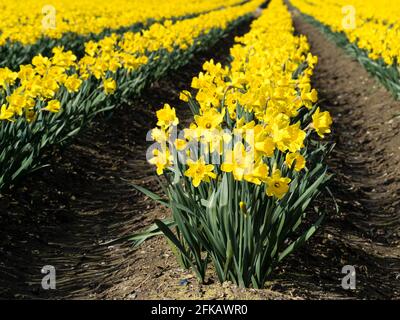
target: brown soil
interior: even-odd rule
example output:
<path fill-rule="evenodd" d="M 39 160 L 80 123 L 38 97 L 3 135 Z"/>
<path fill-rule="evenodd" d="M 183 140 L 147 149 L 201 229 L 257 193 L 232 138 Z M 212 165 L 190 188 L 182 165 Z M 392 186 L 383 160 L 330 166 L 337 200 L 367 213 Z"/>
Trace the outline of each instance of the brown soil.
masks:
<path fill-rule="evenodd" d="M 180 269 L 165 240 L 161 236 L 147 241 L 138 250 L 133 250 L 128 241 L 110 242 L 121 237 L 128 236 L 151 223 L 154 219 L 167 216 L 169 212 L 132 189 L 128 180 L 160 192 L 154 172 L 145 161 L 146 133 L 154 124 L 154 112 L 163 102 L 179 107 L 178 92 L 188 88 L 192 77 L 200 71 L 202 63 L 212 57 L 224 62 L 233 40 L 233 35 L 219 43 L 213 50 L 195 57 L 189 66 L 170 75 L 147 90 L 141 99 L 116 111 L 112 118 L 98 121 L 53 161 L 51 167 L 37 172 L 11 193 L 2 196 L 0 203 L 0 298 L 167 299 L 225 299 L 358 298 L 400 298 L 400 183 L 399 179 L 400 135 L 399 103 L 393 101 L 390 95 L 368 75 L 364 69 L 332 44 L 314 28 L 295 16 L 296 31 L 308 35 L 313 51 L 320 59 L 314 82 L 321 95 L 321 108 L 330 110 L 335 120 L 333 140 L 338 144 L 329 161 L 331 170 L 335 175 L 331 188 L 341 211 L 335 215 L 333 207 L 324 226 L 306 247 L 287 259 L 265 290 L 243 290 L 229 284 L 219 285 L 212 276 L 207 285 L 200 285 L 190 272 Z M 340 287 L 341 267 L 347 264 L 355 265 L 357 273 L 357 290 L 347 291 Z M 57 290 L 47 291 L 41 289 L 41 268 L 45 265 L 55 265 L 57 272 Z M 327 197 L 319 200 L 332 207 L 333 200 Z M 246 24 L 235 33 L 247 32 Z"/>
<path fill-rule="evenodd" d="M 400 128 L 400 102 L 394 101 L 389 93 L 367 73 L 365 69 L 345 53 L 314 27 L 303 20 L 295 11 L 293 15 L 296 32 L 307 36 L 313 53 L 319 57 L 319 62 L 315 72 L 314 85 L 319 91 L 321 108 L 330 111 L 334 119 L 334 129 L 333 142 L 337 143 L 329 161 L 330 169 L 335 175 L 330 187 L 339 206 L 339 214 L 331 213 L 322 230 L 313 238 L 308 247 L 304 248 L 286 262 L 277 284 L 271 287 L 276 290 L 290 290 L 295 295 L 310 298 L 400 298 Z M 344 291 L 341 286 L 341 270 L 344 265 L 354 265 L 357 273 L 357 290 Z"/>

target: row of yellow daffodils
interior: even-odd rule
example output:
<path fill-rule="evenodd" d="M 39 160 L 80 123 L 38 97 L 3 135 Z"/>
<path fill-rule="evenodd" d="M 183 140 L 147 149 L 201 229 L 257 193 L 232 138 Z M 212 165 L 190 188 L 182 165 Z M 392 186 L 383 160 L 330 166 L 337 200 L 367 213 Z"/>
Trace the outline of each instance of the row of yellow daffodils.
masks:
<path fill-rule="evenodd" d="M 250 33 L 236 39 L 236 43 L 231 49 L 231 63 L 225 66 L 212 60 L 205 63 L 202 72 L 192 80 L 191 91 L 181 91 L 181 99 L 187 103 L 193 113 L 193 119 L 189 126 L 178 132 L 180 121 L 174 108 L 167 104 L 157 112 L 157 127 L 150 132 L 155 142 L 148 151 L 149 162 L 155 166 L 159 175 L 164 174 L 164 186 L 172 216 L 163 221 L 157 220 L 149 230 L 132 238 L 137 243 L 161 231 L 169 240 L 183 267 L 192 268 L 200 281 L 204 281 L 210 263 L 220 282 L 231 281 L 242 287 L 262 288 L 270 275 L 281 260 L 304 243 L 315 231 L 323 219 L 323 214 L 317 219 L 308 219 L 307 223 L 302 223 L 315 199 L 329 179 L 324 159 L 328 151 L 327 143 L 321 141 L 329 132 L 332 121 L 328 112 L 320 110 L 316 104 L 318 96 L 310 81 L 317 59 L 311 52 L 305 36 L 295 36 L 290 15 L 282 0 L 272 0 L 262 14 L 252 25 Z M 161 197 L 136 186 L 141 191 L 158 201 L 164 203 Z"/>
<path fill-rule="evenodd" d="M 80 89 L 91 76 L 101 80 L 103 89 L 107 94 L 112 94 L 117 88 L 118 83 L 123 83 L 125 78 L 120 75 L 121 72 L 131 73 L 147 63 L 149 59 L 156 60 L 158 51 L 163 50 L 170 52 L 175 48 L 185 50 L 194 44 L 197 38 L 213 29 L 224 29 L 230 23 L 240 17 L 253 11 L 261 4 L 263 0 L 254 0 L 245 4 L 203 14 L 195 18 L 184 20 L 174 23 L 168 20 L 163 23 L 155 23 L 149 29 L 136 33 L 128 32 L 121 35 L 114 34 L 99 41 L 86 43 L 86 55 L 78 61 L 75 55 L 70 51 L 65 52 L 62 48 L 54 48 L 52 57 L 48 58 L 40 55 L 33 58 L 32 63 L 28 65 L 21 65 L 19 72 L 13 72 L 7 68 L 0 68 L 0 89 L 2 93 L 0 97 L 1 107 L 0 120 L 13 120 L 17 117 L 25 116 L 28 121 L 33 121 L 36 117 L 38 112 L 46 111 L 57 112 L 63 107 L 58 99 L 59 95 L 66 89 L 71 95 L 79 93 Z"/>
<path fill-rule="evenodd" d="M 290 179 L 283 176 L 278 162 L 267 159 L 285 157 L 284 167 L 290 168 L 295 163 L 294 170 L 299 171 L 306 167 L 306 155 L 302 153 L 308 131 L 315 130 L 321 138 L 330 131 L 331 119 L 328 111 L 322 112 L 318 108 L 312 116 L 313 122 L 306 126 L 298 120 L 301 109 L 311 110 L 317 99 L 317 91 L 311 87 L 310 81 L 317 58 L 310 53 L 307 39 L 303 36 L 294 36 L 290 15 L 281 0 L 273 0 L 264 14 L 252 24 L 251 32 L 240 38 L 236 39 L 237 43 L 231 50 L 232 62 L 229 67 L 210 61 L 204 64 L 202 72 L 192 80 L 192 88 L 197 91 L 193 98 L 188 91 L 182 92 L 181 98 L 198 106 L 198 113 L 183 136 L 175 141 L 175 147 L 180 152 L 190 150 L 190 146 L 201 144 L 203 150 L 210 154 L 217 154 L 221 164 L 207 163 L 208 155 L 189 160 L 184 174 L 192 179 L 194 187 L 198 187 L 201 182 L 209 182 L 222 172 L 232 173 L 236 181 L 244 180 L 258 185 L 266 184 L 266 194 L 281 199 L 289 189 Z M 150 162 L 156 165 L 158 174 L 162 174 L 166 169 L 174 170 L 172 151 L 164 144 L 174 125 L 179 123 L 175 110 L 167 104 L 157 112 L 158 126 L 152 132 L 153 138 L 165 147 L 156 149 Z M 225 132 L 227 128 L 231 133 L 242 135 L 243 140 L 236 141 Z M 227 144 L 231 146 L 228 151 L 223 147 Z M 299 75 L 293 77 L 300 70 Z"/>
<path fill-rule="evenodd" d="M 400 62 L 400 8 L 398 0 L 326 0 L 322 1 L 316 0 L 291 0 L 290 2 L 302 12 L 313 17 L 322 23 L 328 26 L 335 32 L 342 32 L 346 35 L 350 42 L 355 43 L 358 47 L 367 51 L 370 58 L 376 60 L 381 58 L 388 66 Z"/>
<path fill-rule="evenodd" d="M 171 0 L 167 1 L 155 0 L 111 0 L 107 1 L 95 0 L 59 0 L 47 1 L 41 0 L 37 1 L 29 0 L 20 1 L 0 0 L 0 6 L 2 10 L 2 18 L 0 22 L 0 46 L 10 42 L 18 42 L 24 44 L 32 44 L 42 37 L 59 38 L 66 33 L 75 33 L 81 35 L 93 33 L 99 33 L 105 29 L 115 29 L 130 26 L 136 23 L 145 23 L 150 19 L 156 20 L 210 11 L 225 6 L 229 6 L 240 3 L 240 0 L 225 0 L 221 1 L 207 0 Z"/>

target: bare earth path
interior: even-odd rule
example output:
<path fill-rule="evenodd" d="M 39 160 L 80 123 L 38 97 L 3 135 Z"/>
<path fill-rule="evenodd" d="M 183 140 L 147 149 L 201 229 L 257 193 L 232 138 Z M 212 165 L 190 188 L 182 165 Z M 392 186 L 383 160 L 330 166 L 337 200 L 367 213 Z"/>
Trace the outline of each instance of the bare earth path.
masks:
<path fill-rule="evenodd" d="M 355 61 L 332 43 L 317 29 L 304 21 L 295 11 L 293 15 L 296 31 L 307 36 L 313 53 L 320 58 L 313 81 L 320 95 L 320 104 L 323 109 L 330 111 L 334 119 L 334 140 L 336 146 L 329 162 L 332 172 L 336 175 L 331 188 L 340 209 L 339 215 L 331 215 L 321 232 L 311 242 L 312 246 L 303 250 L 288 261 L 287 273 L 281 277 L 284 282 L 274 287 L 290 290 L 296 295 L 315 298 L 319 297 L 400 298 L 400 116 L 400 102 L 395 102 L 389 93 Z M 355 266 L 357 274 L 357 290 L 348 292 L 340 287 L 341 267 L 347 264 Z M 298 264 L 294 269 L 292 262 Z"/>

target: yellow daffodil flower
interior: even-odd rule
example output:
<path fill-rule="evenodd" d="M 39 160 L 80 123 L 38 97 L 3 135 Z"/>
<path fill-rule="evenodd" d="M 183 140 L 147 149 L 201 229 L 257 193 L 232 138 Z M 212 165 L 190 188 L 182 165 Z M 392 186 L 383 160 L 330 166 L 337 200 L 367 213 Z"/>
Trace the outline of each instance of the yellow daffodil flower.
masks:
<path fill-rule="evenodd" d="M 8 108 L 4 103 L 1 107 L 0 112 L 0 120 L 9 120 L 14 116 L 14 112 L 12 108 Z"/>
<path fill-rule="evenodd" d="M 61 104 L 60 101 L 56 100 L 52 100 L 48 102 L 46 107 L 43 109 L 53 113 L 57 113 L 59 112 L 61 108 Z"/>
<path fill-rule="evenodd" d="M 103 80 L 103 84 L 104 90 L 106 94 L 113 94 L 115 92 L 117 85 L 115 80 L 111 78 Z"/>
<path fill-rule="evenodd" d="M 267 186 L 266 191 L 267 195 L 272 197 L 273 196 L 279 199 L 282 199 L 284 195 L 288 192 L 289 188 L 289 184 L 291 181 L 291 179 L 286 177 L 282 177 L 281 172 L 279 169 L 275 169 L 272 174 L 271 176 L 266 179 Z"/>
<path fill-rule="evenodd" d="M 196 161 L 190 160 L 186 161 L 189 168 L 185 171 L 184 175 L 187 177 L 192 178 L 192 183 L 194 187 L 198 187 L 202 181 L 207 182 L 211 181 L 209 180 L 211 179 L 215 179 L 217 175 L 213 172 L 214 168 L 214 165 L 210 164 L 206 164 L 203 158 L 200 158 L 200 159 Z"/>
<path fill-rule="evenodd" d="M 157 149 L 153 150 L 153 153 L 154 157 L 149 160 L 149 163 L 152 164 L 156 166 L 156 171 L 158 175 L 162 175 L 165 169 L 171 166 L 172 164 L 172 156 L 168 148 L 165 148 L 165 151 L 164 151 Z"/>
<path fill-rule="evenodd" d="M 168 129 L 171 126 L 175 126 L 179 124 L 179 119 L 177 118 L 175 109 L 170 106 L 169 104 L 165 104 L 164 107 L 156 112 L 157 118 L 158 119 L 157 126 L 159 126 L 164 129 Z"/>
<path fill-rule="evenodd" d="M 205 130 L 209 130 L 218 129 L 223 120 L 224 116 L 224 112 L 220 113 L 216 109 L 212 108 L 204 112 L 200 115 L 195 115 L 194 118 L 197 125 L 199 129 Z"/>
<path fill-rule="evenodd" d="M 285 164 L 290 168 L 292 168 L 294 160 L 295 161 L 296 161 L 294 169 L 295 171 L 299 171 L 305 168 L 306 162 L 305 158 L 298 152 L 294 152 L 296 153 L 287 153 L 285 160 Z"/>
<path fill-rule="evenodd" d="M 312 126 L 320 137 L 324 138 L 325 134 L 332 132 L 330 128 L 332 123 L 332 119 L 329 112 L 327 111 L 321 112 L 319 107 L 318 107 L 312 117 L 313 123 L 312 121 Z"/>

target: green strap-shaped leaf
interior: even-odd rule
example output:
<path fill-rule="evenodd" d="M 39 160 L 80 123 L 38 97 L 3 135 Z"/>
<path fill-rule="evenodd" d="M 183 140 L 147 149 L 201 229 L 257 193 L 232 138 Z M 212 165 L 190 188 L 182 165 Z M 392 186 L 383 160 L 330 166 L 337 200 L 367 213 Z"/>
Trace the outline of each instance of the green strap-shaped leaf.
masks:
<path fill-rule="evenodd" d="M 160 203 L 167 207 L 170 207 L 170 205 L 160 196 L 143 187 L 140 186 L 132 183 L 130 183 L 130 185 L 147 196 L 151 198 L 151 199 Z"/>
<path fill-rule="evenodd" d="M 133 247 L 135 248 L 139 246 L 145 241 L 155 236 L 162 235 L 163 233 L 160 229 L 155 223 L 148 228 L 144 231 L 136 234 L 132 236 L 130 236 L 129 240 L 133 242 Z M 161 221 L 170 228 L 177 226 L 173 218 L 168 218 Z"/>
<path fill-rule="evenodd" d="M 279 261 L 283 260 L 286 256 L 306 242 L 315 232 L 318 228 L 322 222 L 326 214 L 322 214 L 318 220 L 309 228 L 307 232 L 306 232 L 290 245 L 281 253 L 279 254 L 278 261 Z"/>

